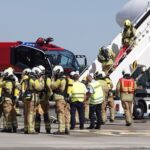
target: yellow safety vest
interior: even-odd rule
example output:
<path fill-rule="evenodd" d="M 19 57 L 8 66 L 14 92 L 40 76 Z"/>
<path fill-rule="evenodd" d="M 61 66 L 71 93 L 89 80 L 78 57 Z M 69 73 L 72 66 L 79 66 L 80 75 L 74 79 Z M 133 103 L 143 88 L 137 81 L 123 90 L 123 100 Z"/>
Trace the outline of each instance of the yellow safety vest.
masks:
<path fill-rule="evenodd" d="M 76 82 L 74 82 L 73 85 L 71 95 L 71 101 L 74 102 L 83 102 L 84 101 L 84 97 L 86 93 L 86 88 L 84 84 L 78 81 Z"/>
<path fill-rule="evenodd" d="M 91 94 L 90 100 L 90 104 L 94 104 L 92 105 L 97 104 L 98 104 L 102 103 L 104 99 L 104 95 L 102 87 L 100 83 L 98 82 L 100 81 L 96 81 L 91 83 L 90 82 L 90 86 L 94 89 L 94 93 Z"/>

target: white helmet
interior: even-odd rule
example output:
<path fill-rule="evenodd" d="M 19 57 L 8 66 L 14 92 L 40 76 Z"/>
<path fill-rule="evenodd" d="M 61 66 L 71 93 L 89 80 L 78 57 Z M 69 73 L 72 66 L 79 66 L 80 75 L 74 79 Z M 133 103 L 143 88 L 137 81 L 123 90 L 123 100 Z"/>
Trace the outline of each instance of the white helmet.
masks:
<path fill-rule="evenodd" d="M 43 72 L 37 67 L 33 67 L 32 70 L 32 71 L 35 75 L 39 75 Z"/>
<path fill-rule="evenodd" d="M 29 68 L 27 68 L 22 71 L 22 75 L 29 75 L 27 74 L 31 73 L 31 69 Z"/>
<path fill-rule="evenodd" d="M 142 72 L 145 72 L 147 70 L 146 66 L 143 66 L 141 69 Z"/>
<path fill-rule="evenodd" d="M 13 73 L 14 73 L 14 69 L 11 67 L 9 67 L 8 70 L 9 70 Z"/>
<path fill-rule="evenodd" d="M 130 75 L 130 73 L 131 73 L 129 69 L 124 69 L 124 75 Z"/>
<path fill-rule="evenodd" d="M 75 75 L 75 71 L 71 71 L 73 72 L 70 72 L 70 76 L 74 76 Z"/>
<path fill-rule="evenodd" d="M 3 73 L 3 76 L 8 77 L 12 75 L 13 75 L 13 70 L 9 69 L 5 69 Z"/>
<path fill-rule="evenodd" d="M 46 70 L 44 66 L 40 65 L 38 67 L 42 72 L 46 72 L 44 71 Z"/>
<path fill-rule="evenodd" d="M 64 69 L 61 67 L 63 66 L 57 65 L 53 68 L 53 72 L 56 73 L 60 73 L 64 72 Z"/>
<path fill-rule="evenodd" d="M 100 74 L 102 75 L 103 79 L 106 75 L 104 71 L 103 72 L 102 70 Z"/>

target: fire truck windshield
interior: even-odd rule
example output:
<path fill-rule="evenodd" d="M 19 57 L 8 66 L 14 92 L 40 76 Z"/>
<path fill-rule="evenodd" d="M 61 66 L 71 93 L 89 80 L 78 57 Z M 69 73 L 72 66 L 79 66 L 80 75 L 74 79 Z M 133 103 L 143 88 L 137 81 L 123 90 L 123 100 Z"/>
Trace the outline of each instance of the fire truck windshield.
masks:
<path fill-rule="evenodd" d="M 60 65 L 64 68 L 69 68 L 73 70 L 79 70 L 80 68 L 80 67 L 76 59 L 75 55 L 71 52 L 67 50 L 56 50 L 52 51 L 46 51 L 46 54 L 48 58 L 51 63 L 52 66 L 59 65 Z"/>

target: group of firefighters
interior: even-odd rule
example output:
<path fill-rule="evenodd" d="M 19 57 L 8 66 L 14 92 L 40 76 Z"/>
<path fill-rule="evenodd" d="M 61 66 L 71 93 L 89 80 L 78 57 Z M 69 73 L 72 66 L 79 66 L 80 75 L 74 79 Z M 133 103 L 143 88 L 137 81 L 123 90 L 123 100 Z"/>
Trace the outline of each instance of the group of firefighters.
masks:
<path fill-rule="evenodd" d="M 54 100 L 56 104 L 56 110 L 58 122 L 58 131 L 54 132 L 54 134 L 69 134 L 71 130 L 75 129 L 76 125 L 77 115 L 79 119 L 79 127 L 82 131 L 84 128 L 85 118 L 89 117 L 90 121 L 90 125 L 88 129 L 101 129 L 101 124 L 105 124 L 107 120 L 107 116 L 106 109 L 109 105 L 110 111 L 110 122 L 114 122 L 115 116 L 114 94 L 112 90 L 113 86 L 108 71 L 112 65 L 115 57 L 115 54 L 110 49 L 110 52 L 107 48 L 103 47 L 100 50 L 99 59 L 102 63 L 103 71 L 98 71 L 94 74 L 90 73 L 81 81 L 79 81 L 79 73 L 76 71 L 72 71 L 69 76 L 66 76 L 62 67 L 58 65 L 53 68 L 52 72 L 52 76 L 46 75 L 46 68 L 41 65 L 31 68 L 33 69 L 28 68 L 24 69 L 22 73 L 20 82 L 14 73 L 14 69 L 10 67 L 4 70 L 1 75 L 0 80 L 0 117 L 4 116 L 3 123 L 4 128 L 3 128 L 2 132 L 17 132 L 18 127 L 15 107 L 18 105 L 18 100 L 22 100 L 24 104 L 24 134 L 33 134 L 40 133 L 41 115 L 44 119 L 46 133 L 51 133 L 51 123 L 49 115 L 49 100 Z M 126 125 L 129 126 L 132 124 L 132 105 L 134 94 L 135 89 L 136 91 L 136 84 L 134 80 L 130 77 L 130 71 L 124 70 L 122 78 L 118 81 L 116 92 L 117 96 L 122 99 L 122 105 L 125 111 Z M 123 38 L 122 42 L 124 46 L 130 45 L 129 44 L 133 38 L 134 34 L 131 30 L 132 26 L 130 21 L 126 19 L 125 23 L 125 27 L 128 29 L 124 29 Z M 88 110 L 89 108 L 89 114 L 87 114 Z"/>

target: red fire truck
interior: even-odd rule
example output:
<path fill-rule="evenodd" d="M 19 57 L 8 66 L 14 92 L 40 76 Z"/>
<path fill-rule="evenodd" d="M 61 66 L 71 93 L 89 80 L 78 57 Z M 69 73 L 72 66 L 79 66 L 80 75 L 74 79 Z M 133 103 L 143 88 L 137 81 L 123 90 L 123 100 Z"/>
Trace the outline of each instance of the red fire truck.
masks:
<path fill-rule="evenodd" d="M 36 42 L 20 42 L 22 41 L 14 42 L 0 42 L 0 72 L 7 68 L 11 66 L 12 67 L 14 68 L 16 73 L 21 73 L 22 70 L 26 68 L 31 68 L 35 66 L 42 65 L 46 68 L 47 72 L 47 73 L 51 73 L 52 68 L 56 65 L 61 65 L 64 69 L 66 74 L 69 73 L 74 70 L 78 70 L 80 72 L 86 67 L 87 63 L 87 61 L 85 55 L 75 55 L 70 51 L 63 48 L 55 45 L 50 42 L 52 42 L 52 38 L 48 38 L 46 39 L 42 38 L 38 38 Z M 79 65 L 78 58 L 83 58 L 85 64 Z"/>

